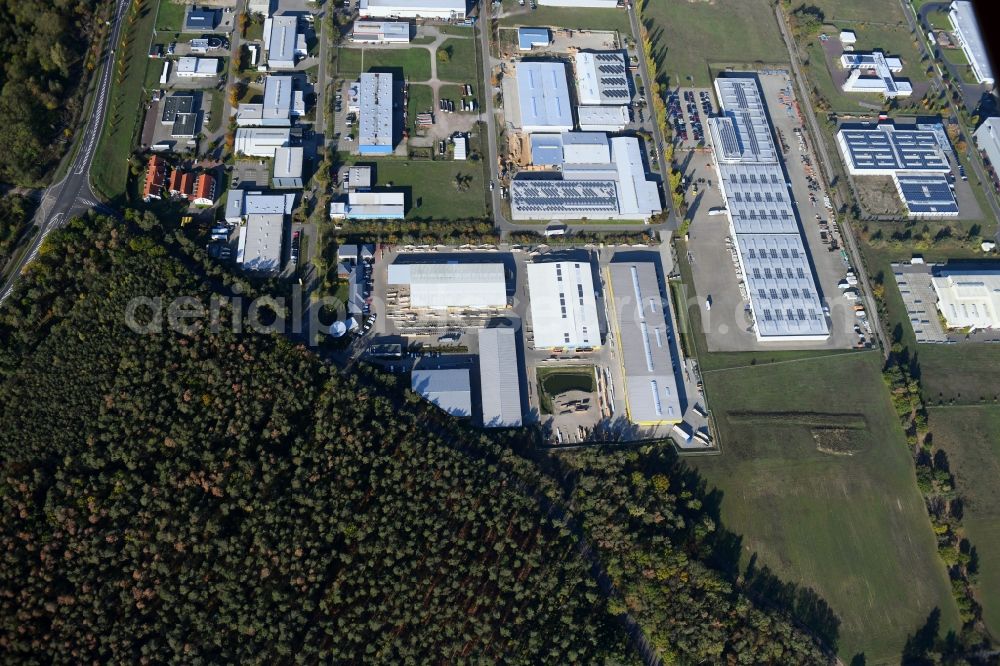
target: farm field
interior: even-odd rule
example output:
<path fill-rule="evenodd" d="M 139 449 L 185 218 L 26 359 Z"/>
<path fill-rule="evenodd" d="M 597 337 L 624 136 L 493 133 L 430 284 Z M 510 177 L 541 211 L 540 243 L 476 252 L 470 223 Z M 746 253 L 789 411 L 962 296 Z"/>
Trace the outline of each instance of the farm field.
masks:
<path fill-rule="evenodd" d="M 685 0 L 658 0 L 645 3 L 642 19 L 652 37 L 660 76 L 667 78 L 671 87 L 682 85 L 708 86 L 712 83 L 709 66 L 723 64 L 788 63 L 788 53 L 781 37 L 771 3 L 766 0 L 716 0 L 710 3 Z"/>
<path fill-rule="evenodd" d="M 337 72 L 342 75 L 353 75 L 374 70 L 398 68 L 402 70 L 403 76 L 413 82 L 420 82 L 429 80 L 431 76 L 431 68 L 430 53 L 427 49 L 420 47 L 404 49 L 373 49 L 341 47 L 338 52 L 337 65 Z"/>
<path fill-rule="evenodd" d="M 941 608 L 943 629 L 957 628 L 957 612 L 918 488 L 904 437 L 880 375 L 881 359 L 874 351 L 723 370 L 704 370 L 703 377 L 722 438 L 723 455 L 693 459 L 692 464 L 723 493 L 722 523 L 743 537 L 743 564 L 754 554 L 780 578 L 814 589 L 840 617 L 839 652 L 846 661 L 863 652 L 869 664 L 897 661 L 907 636 L 920 627 L 933 607 Z"/>
<path fill-rule="evenodd" d="M 934 436 L 934 444 L 946 452 L 960 492 L 966 500 L 963 521 L 968 537 L 977 550 L 981 562 L 977 592 L 982 603 L 984 620 L 992 635 L 1000 635 L 1000 483 L 1000 406 L 980 406 L 933 408 L 929 410 L 929 425 Z"/>
<path fill-rule="evenodd" d="M 929 406 L 953 402 L 959 404 L 978 404 L 984 402 L 995 404 L 1000 394 L 1000 344 L 980 343 L 974 344 L 940 345 L 917 345 L 917 356 L 921 370 L 921 382 L 926 400 Z"/>
<path fill-rule="evenodd" d="M 628 13 L 619 9 L 600 9 L 592 8 L 572 9 L 560 7 L 539 7 L 534 10 L 524 11 L 502 18 L 499 24 L 510 27 L 522 25 L 529 26 L 546 26 L 582 30 L 592 30 L 615 31 L 624 36 L 631 36 L 631 29 Z M 504 0 L 503 9 L 507 12 L 517 11 L 519 8 L 516 0 Z"/>
<path fill-rule="evenodd" d="M 412 160 L 383 158 L 372 161 L 345 153 L 339 153 L 341 164 L 348 165 L 361 161 L 375 166 L 375 181 L 379 187 L 392 185 L 394 189 L 404 189 L 408 190 L 407 203 L 407 220 L 468 220 L 481 218 L 486 215 L 485 182 L 482 165 L 474 161 L 434 160 Z M 456 185 L 456 179 L 459 175 L 467 185 L 460 190 Z M 470 143 L 470 150 L 475 148 L 475 138 Z"/>

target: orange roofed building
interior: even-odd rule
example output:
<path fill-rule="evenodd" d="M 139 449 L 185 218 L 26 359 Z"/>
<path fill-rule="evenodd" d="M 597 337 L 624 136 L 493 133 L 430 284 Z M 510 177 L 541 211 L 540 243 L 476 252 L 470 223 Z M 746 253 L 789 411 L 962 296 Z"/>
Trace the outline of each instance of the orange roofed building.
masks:
<path fill-rule="evenodd" d="M 212 206 L 215 200 L 215 180 L 210 174 L 204 173 L 199 175 L 195 184 L 194 193 L 190 200 L 194 205 L 203 206 Z"/>
<path fill-rule="evenodd" d="M 147 166 L 146 177 L 143 189 L 143 200 L 147 201 L 161 198 L 164 185 L 166 181 L 166 175 L 167 165 L 165 161 L 157 155 L 150 156 Z"/>

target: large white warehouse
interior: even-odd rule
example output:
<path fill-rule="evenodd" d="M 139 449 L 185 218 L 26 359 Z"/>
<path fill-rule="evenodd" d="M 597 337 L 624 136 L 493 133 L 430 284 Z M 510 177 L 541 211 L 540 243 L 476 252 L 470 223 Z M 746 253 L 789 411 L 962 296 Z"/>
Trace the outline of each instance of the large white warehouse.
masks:
<path fill-rule="evenodd" d="M 573 130 L 574 124 L 565 65 L 562 61 L 522 61 L 517 66 L 516 76 L 521 128 L 524 132 L 556 132 Z"/>
<path fill-rule="evenodd" d="M 932 279 L 932 285 L 938 299 L 937 305 L 949 328 L 1000 328 L 1000 272 L 993 270 L 952 270 L 942 268 L 936 270 Z"/>
<path fill-rule="evenodd" d="M 466 18 L 466 0 L 360 0 L 358 7 L 360 16 L 370 18 L 423 18 L 447 20 L 462 20 Z"/>
<path fill-rule="evenodd" d="M 465 308 L 478 309 L 507 308 L 507 293 L 504 264 L 500 263 L 431 263 L 409 264 L 396 262 L 388 266 L 388 285 L 409 286 L 409 304 L 411 308 L 448 309 Z"/>
<path fill-rule="evenodd" d="M 561 262 L 527 263 L 527 272 L 534 345 L 535 349 L 600 347 L 601 335 L 596 303 L 595 289 L 590 264 L 586 262 L 561 261 Z"/>

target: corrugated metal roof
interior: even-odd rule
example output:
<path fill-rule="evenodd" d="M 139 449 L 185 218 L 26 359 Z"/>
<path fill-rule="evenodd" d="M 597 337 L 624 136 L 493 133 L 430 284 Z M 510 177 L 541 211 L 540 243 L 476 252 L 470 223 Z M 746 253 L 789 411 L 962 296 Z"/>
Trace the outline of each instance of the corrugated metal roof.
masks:
<path fill-rule="evenodd" d="M 518 427 L 522 425 L 521 391 L 515 333 L 512 329 L 503 328 L 481 329 L 479 335 L 479 361 L 481 388 L 483 425 L 487 427 Z"/>
<path fill-rule="evenodd" d="M 425 399 L 453 416 L 471 416 L 471 394 L 469 369 L 413 369 L 411 376 L 411 389 L 419 394 Z"/>

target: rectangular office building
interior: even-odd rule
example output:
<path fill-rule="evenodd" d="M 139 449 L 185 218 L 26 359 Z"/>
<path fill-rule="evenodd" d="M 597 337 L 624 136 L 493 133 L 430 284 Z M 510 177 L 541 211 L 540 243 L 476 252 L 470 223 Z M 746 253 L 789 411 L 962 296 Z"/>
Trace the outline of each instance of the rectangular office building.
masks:
<path fill-rule="evenodd" d="M 359 79 L 359 101 L 360 107 L 359 140 L 359 152 L 363 155 L 387 155 L 393 153 L 394 137 L 393 117 L 394 113 L 393 102 L 393 77 L 391 73 L 363 73 Z"/>

